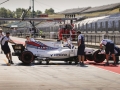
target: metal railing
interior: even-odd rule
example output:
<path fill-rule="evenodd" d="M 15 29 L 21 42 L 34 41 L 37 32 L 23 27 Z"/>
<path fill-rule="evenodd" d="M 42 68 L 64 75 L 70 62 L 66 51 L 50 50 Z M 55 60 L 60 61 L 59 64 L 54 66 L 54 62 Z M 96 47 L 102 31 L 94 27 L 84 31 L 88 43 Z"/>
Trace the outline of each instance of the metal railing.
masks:
<path fill-rule="evenodd" d="M 96 45 L 99 44 L 102 39 L 111 39 L 116 45 L 120 45 L 120 41 L 119 38 L 120 40 L 120 35 L 83 35 L 85 36 L 85 40 L 86 44 L 91 44 L 92 46 L 92 44 Z"/>

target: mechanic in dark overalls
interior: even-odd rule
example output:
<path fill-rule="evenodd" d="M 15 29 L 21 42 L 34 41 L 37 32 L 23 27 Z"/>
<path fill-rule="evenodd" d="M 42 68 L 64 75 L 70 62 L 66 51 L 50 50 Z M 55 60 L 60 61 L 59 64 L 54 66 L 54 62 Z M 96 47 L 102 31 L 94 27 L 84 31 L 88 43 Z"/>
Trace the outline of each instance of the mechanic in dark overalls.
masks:
<path fill-rule="evenodd" d="M 85 52 L 84 53 L 85 50 L 84 37 L 81 33 L 80 31 L 77 32 L 78 38 L 78 50 L 77 54 L 78 54 L 79 63 L 80 65 L 84 65 L 84 61 L 85 57 L 84 58 Z"/>
<path fill-rule="evenodd" d="M 6 56 L 8 60 L 8 61 L 10 64 L 14 64 L 12 60 L 12 58 L 11 51 L 9 47 L 8 42 L 15 44 L 17 43 L 14 42 L 9 38 L 10 34 L 9 32 L 6 32 L 6 36 L 3 37 L 1 41 L 1 48 Z"/>
<path fill-rule="evenodd" d="M 115 45 L 113 41 L 109 39 L 103 39 L 100 43 L 100 48 L 103 49 L 103 44 L 105 46 L 106 60 L 107 61 L 105 65 L 109 65 L 109 62 L 108 62 L 110 54 L 111 54 L 114 61 L 113 65 L 117 65 L 116 64 L 115 51 L 114 51 L 116 46 Z M 117 49 L 116 48 L 116 50 L 117 50 Z"/>

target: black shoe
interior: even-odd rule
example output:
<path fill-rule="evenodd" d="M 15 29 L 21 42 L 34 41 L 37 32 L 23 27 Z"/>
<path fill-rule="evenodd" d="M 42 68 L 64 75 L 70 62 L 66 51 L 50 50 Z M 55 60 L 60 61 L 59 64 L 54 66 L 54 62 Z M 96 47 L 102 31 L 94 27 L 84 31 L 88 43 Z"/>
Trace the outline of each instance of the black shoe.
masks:
<path fill-rule="evenodd" d="M 109 63 L 107 62 L 106 61 L 105 66 L 109 66 Z"/>
<path fill-rule="evenodd" d="M 14 64 L 12 60 L 11 63 L 12 64 Z"/>
<path fill-rule="evenodd" d="M 116 62 L 114 62 L 113 65 L 116 66 Z"/>
<path fill-rule="evenodd" d="M 84 66 L 84 62 L 81 62 L 81 65 Z"/>
<path fill-rule="evenodd" d="M 81 64 L 81 62 L 78 62 L 77 66 L 80 66 Z"/>
<path fill-rule="evenodd" d="M 11 63 L 11 60 L 8 60 L 8 63 Z"/>

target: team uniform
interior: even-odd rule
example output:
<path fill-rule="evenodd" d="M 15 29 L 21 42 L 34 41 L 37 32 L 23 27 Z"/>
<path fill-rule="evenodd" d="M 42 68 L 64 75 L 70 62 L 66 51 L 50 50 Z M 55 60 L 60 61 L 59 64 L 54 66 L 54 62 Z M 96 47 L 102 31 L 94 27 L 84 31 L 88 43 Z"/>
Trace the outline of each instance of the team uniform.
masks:
<path fill-rule="evenodd" d="M 100 44 L 105 46 L 106 58 L 107 61 L 105 65 L 109 66 L 107 65 L 109 65 L 108 61 L 109 57 L 109 54 L 113 54 L 112 56 L 114 61 L 113 65 L 117 65 L 115 64 L 119 62 L 116 62 L 116 59 L 114 54 L 117 54 L 115 55 L 119 54 L 118 55 L 120 54 L 120 49 L 116 46 L 112 40 L 108 39 L 103 39 Z"/>
<path fill-rule="evenodd" d="M 112 40 L 106 39 L 104 39 L 100 42 L 106 47 L 105 50 L 106 54 L 112 53 L 110 54 L 115 54 L 114 48 L 115 50 L 115 45 Z"/>
<path fill-rule="evenodd" d="M 11 39 L 9 38 L 5 36 L 4 36 L 1 41 L 1 49 L 3 50 L 4 54 L 7 54 L 11 52 L 7 41 Z"/>
<path fill-rule="evenodd" d="M 81 40 L 81 43 L 79 47 L 78 48 L 78 53 L 76 54 L 81 55 L 85 55 L 84 49 L 85 50 L 84 37 L 81 33 L 78 37 L 78 41 Z"/>

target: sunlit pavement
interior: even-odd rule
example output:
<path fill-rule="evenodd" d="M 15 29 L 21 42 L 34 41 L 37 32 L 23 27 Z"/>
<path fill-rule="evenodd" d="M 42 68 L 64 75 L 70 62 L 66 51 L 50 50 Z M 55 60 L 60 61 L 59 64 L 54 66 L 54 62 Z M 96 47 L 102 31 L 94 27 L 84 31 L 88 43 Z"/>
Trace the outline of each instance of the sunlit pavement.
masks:
<path fill-rule="evenodd" d="M 104 67 L 103 64 L 99 65 L 100 64 L 95 65 L 94 63 L 86 62 L 86 64 L 84 67 L 80 66 L 78 66 L 73 63 L 70 65 L 67 63 L 60 61 L 56 62 L 52 61 L 51 60 L 50 65 L 46 65 L 46 62 L 43 62 L 42 66 L 39 62 L 36 61 L 30 65 L 25 65 L 21 63 L 16 56 L 13 56 L 13 60 L 15 64 L 10 66 L 7 66 L 7 60 L 4 54 L 0 54 L 1 59 L 0 62 L 0 90 L 120 90 L 120 74 L 112 71 L 101 68 L 101 66 Z M 19 42 L 24 42 L 24 39 L 14 38 L 15 37 L 11 38 Z M 117 68 L 116 66 L 115 68 Z M 12 50 L 12 47 L 11 48 Z M 119 68 L 119 65 L 118 66 Z"/>

